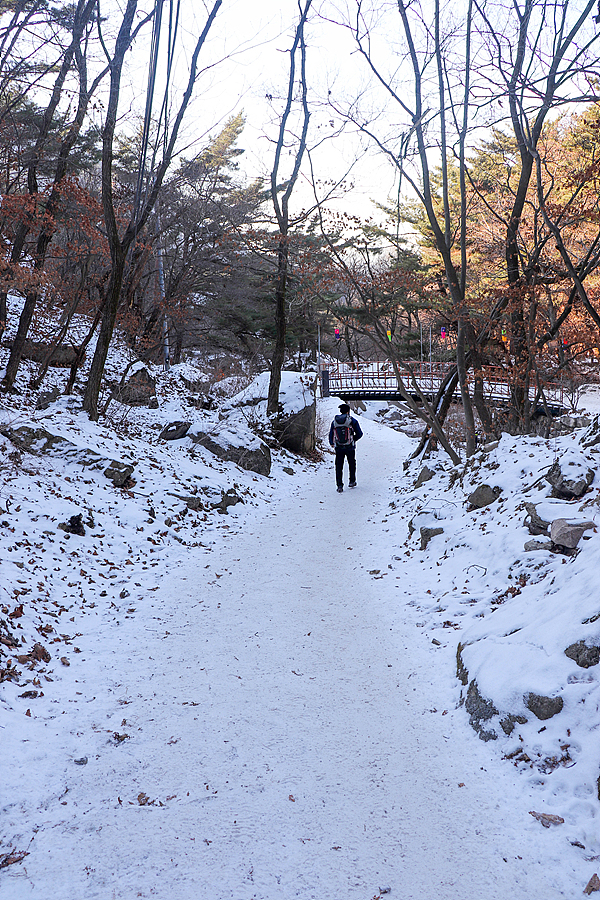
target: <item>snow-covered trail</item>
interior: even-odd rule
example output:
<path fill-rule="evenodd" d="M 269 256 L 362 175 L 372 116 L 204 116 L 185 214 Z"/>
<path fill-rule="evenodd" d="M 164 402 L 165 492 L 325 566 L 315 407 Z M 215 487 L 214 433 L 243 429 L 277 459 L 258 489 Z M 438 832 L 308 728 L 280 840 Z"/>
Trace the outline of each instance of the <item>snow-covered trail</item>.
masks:
<path fill-rule="evenodd" d="M 523 812 L 510 770 L 487 772 L 491 753 L 464 725 L 464 713 L 453 711 L 451 678 L 437 667 L 437 651 L 416 627 L 400 560 L 388 569 L 395 540 L 382 524 L 392 472 L 401 466 L 401 436 L 367 421 L 364 440 L 358 445 L 358 489 L 336 494 L 332 465 L 316 469 L 220 539 L 213 551 L 186 551 L 179 568 L 130 616 L 103 622 L 79 644 L 94 659 L 87 684 L 73 684 L 73 705 L 47 727 L 63 744 L 64 758 L 43 776 L 50 783 L 48 800 L 32 815 L 38 828 L 35 852 L 4 881 L 7 899 L 51 897 L 55 900 L 157 898 L 164 900 L 370 900 L 387 887 L 398 900 L 496 900 L 564 897 L 536 855 L 540 839 L 513 826 Z M 89 763 L 76 767 L 73 760 L 86 756 Z"/>

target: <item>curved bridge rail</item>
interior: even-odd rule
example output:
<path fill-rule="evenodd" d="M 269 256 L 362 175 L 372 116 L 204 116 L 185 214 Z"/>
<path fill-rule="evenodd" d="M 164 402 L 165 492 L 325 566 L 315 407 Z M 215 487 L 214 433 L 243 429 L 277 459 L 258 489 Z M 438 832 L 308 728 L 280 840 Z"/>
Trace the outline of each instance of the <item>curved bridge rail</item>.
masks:
<path fill-rule="evenodd" d="M 354 365 L 346 364 L 322 369 L 321 382 L 323 396 L 338 396 L 349 400 L 402 399 L 392 365 L 388 363 L 374 362 Z M 418 361 L 408 361 L 404 364 L 407 368 L 404 380 L 407 387 L 412 387 L 408 369 L 410 369 L 422 393 L 429 399 L 436 394 L 445 377 L 453 367 L 451 363 L 422 363 Z M 511 383 L 505 371 L 499 367 L 486 367 L 484 371 L 484 395 L 486 400 L 495 403 L 508 403 L 511 396 Z M 547 403 L 551 408 L 563 410 L 568 409 L 573 405 L 568 402 L 568 390 L 560 382 L 545 384 L 544 391 Z M 530 400 L 536 401 L 536 389 L 532 387 L 529 392 Z M 456 396 L 460 396 L 457 389 Z"/>

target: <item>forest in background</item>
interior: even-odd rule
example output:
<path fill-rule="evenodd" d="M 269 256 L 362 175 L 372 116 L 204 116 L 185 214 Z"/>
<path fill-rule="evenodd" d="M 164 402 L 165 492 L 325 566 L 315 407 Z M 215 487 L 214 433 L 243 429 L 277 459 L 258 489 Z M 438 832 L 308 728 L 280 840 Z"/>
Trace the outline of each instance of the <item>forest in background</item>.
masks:
<path fill-rule="evenodd" d="M 426 424 L 421 451 L 432 436 L 453 452 L 443 427 L 457 390 L 464 411 L 467 453 L 502 430 L 529 434 L 540 410 L 551 420 L 544 386 L 559 379 L 571 387 L 597 379 L 600 338 L 599 108 L 598 3 L 531 0 L 448 4 L 433 2 L 300 2 L 281 36 L 287 68 L 273 88 L 264 177 L 248 178 L 241 165 L 247 116 L 240 108 L 192 153 L 181 149 L 181 132 L 194 92 L 200 91 L 209 36 L 220 28 L 223 0 L 207 5 L 204 24 L 188 51 L 186 76 L 179 85 L 171 76 L 184 4 L 169 0 L 104 7 L 96 0 L 49 4 L 46 0 L 4 0 L 0 14 L 0 340 L 10 352 L 0 387 L 12 391 L 22 358 L 33 356 L 40 364 L 33 384 L 40 387 L 50 364 L 66 365 L 65 392 L 81 390 L 88 415 L 97 420 L 107 352 L 117 326 L 136 357 L 169 366 L 196 352 L 204 356 L 231 354 L 256 371 L 271 369 L 270 412 L 276 412 L 281 368 L 323 355 L 357 365 L 369 359 L 389 360 L 408 403 Z M 377 198 L 378 219 L 344 214 L 344 201 L 354 190 L 352 167 L 333 179 L 319 171 L 319 150 L 325 142 L 347 141 L 360 136 L 364 153 L 377 151 L 397 171 L 397 196 Z M 369 89 L 335 91 L 317 79 L 311 47 L 324 21 L 351 39 Z M 449 364 L 437 398 L 420 397 L 412 375 L 425 344 L 433 359 Z M 492 410 L 484 397 L 485 372 L 499 366 L 511 385 L 509 408 Z M 135 108 L 123 88 L 125 73 L 139 67 L 140 47 L 145 47 L 142 99 Z M 8 295 L 22 298 L 19 321 L 8 321 Z M 75 316 L 89 320 L 88 334 L 75 340 L 71 325 Z M 228 58 L 219 62 L 221 78 L 235 77 Z M 325 138 L 321 128 L 324 112 L 337 124 Z M 89 347 L 94 347 L 91 368 L 80 376 Z"/>

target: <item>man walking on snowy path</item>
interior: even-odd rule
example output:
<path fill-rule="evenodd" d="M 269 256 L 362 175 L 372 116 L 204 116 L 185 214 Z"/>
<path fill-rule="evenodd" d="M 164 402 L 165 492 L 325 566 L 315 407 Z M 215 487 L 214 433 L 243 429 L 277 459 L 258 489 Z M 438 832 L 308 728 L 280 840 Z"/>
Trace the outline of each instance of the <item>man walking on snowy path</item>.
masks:
<path fill-rule="evenodd" d="M 337 492 L 343 492 L 343 473 L 344 459 L 347 458 L 349 470 L 349 487 L 356 487 L 356 470 L 355 443 L 362 437 L 363 433 L 357 420 L 350 416 L 350 406 L 344 403 L 339 406 L 340 413 L 333 418 L 329 434 L 329 443 L 335 450 L 335 465 Z"/>

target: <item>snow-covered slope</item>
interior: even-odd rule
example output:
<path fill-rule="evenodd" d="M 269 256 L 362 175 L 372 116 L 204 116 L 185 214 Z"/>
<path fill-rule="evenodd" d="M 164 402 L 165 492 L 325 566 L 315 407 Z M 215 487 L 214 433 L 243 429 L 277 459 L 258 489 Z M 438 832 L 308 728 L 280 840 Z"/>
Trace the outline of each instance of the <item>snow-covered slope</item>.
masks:
<path fill-rule="evenodd" d="M 0 765 L 3 773 L 0 887 L 5 897 L 119 897 L 310 898 L 318 895 L 371 898 L 389 886 L 400 897 L 578 897 L 598 866 L 598 665 L 584 669 L 563 654 L 568 645 L 598 638 L 597 533 L 588 529 L 574 557 L 541 550 L 526 552 L 525 502 L 536 503 L 541 517 L 597 520 L 597 478 L 581 501 L 554 500 L 542 476 L 555 461 L 573 471 L 597 466 L 596 449 L 581 447 L 581 431 L 552 441 L 504 436 L 498 447 L 454 469 L 443 455 L 426 461 L 434 477 L 415 488 L 421 464 L 402 469 L 415 441 L 383 425 L 377 404 L 364 411 L 365 438 L 358 446 L 358 489 L 337 495 L 327 445 L 321 464 L 273 448 L 271 477 L 246 472 L 186 440 L 160 441 L 162 427 L 178 419 L 213 428 L 241 402 L 225 398 L 215 411 L 189 408 L 178 369 L 158 377 L 158 410 L 110 405 L 107 419 L 95 426 L 80 410 L 79 400 L 61 397 L 45 410 L 36 410 L 34 394 L 2 397 L 2 426 L 36 425 L 106 459 L 135 464 L 132 480 L 118 489 L 100 468 L 84 467 L 74 456 L 22 453 L 6 438 L 0 439 L 0 638 Z M 496 738 L 483 743 L 468 725 L 467 692 L 471 683 L 496 711 L 482 723 Z M 560 713 L 539 721 L 523 704 L 530 692 L 563 699 Z M 465 498 L 482 482 L 501 488 L 500 498 L 484 509 L 470 510 Z M 283 385 L 292 409 L 307 388 L 291 373 Z M 317 414 L 323 439 L 338 403 L 320 400 Z M 79 513 L 85 534 L 69 533 L 57 527 Z M 422 551 L 420 527 L 443 528 Z M 529 810 L 565 820 L 546 830 Z M 263 404 L 253 405 L 253 427 L 266 426 Z M 217 507 L 226 493 L 239 500 L 224 513 Z M 500 724 L 512 715 L 510 735 Z"/>

